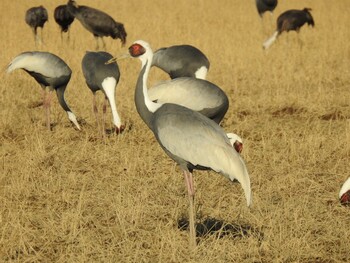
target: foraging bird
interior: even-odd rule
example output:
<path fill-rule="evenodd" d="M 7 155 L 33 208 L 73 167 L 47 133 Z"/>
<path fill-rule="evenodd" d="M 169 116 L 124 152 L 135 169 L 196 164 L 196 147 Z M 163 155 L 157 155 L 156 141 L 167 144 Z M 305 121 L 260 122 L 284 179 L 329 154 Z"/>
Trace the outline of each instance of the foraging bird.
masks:
<path fill-rule="evenodd" d="M 57 95 L 58 101 L 61 106 L 67 113 L 69 118 L 80 131 L 80 127 L 77 121 L 76 117 L 67 104 L 65 100 L 64 95 L 67 85 L 71 77 L 72 72 L 68 65 L 59 57 L 49 52 L 43 52 L 35 51 L 33 52 L 24 52 L 15 57 L 8 66 L 7 71 L 9 73 L 16 69 L 22 69 L 32 76 L 40 85 L 43 89 L 43 103 L 46 113 L 46 124 L 48 129 L 50 130 L 50 104 L 52 91 L 55 90 Z M 46 90 L 47 86 L 49 88 L 49 92 L 47 95 Z"/>
<path fill-rule="evenodd" d="M 118 114 L 116 106 L 115 97 L 115 93 L 116 87 L 119 81 L 120 75 L 119 67 L 117 63 L 111 63 L 107 65 L 106 62 L 112 58 L 112 55 L 106 52 L 87 52 L 83 58 L 82 62 L 82 66 L 83 74 L 85 78 L 87 85 L 93 93 L 93 107 L 97 122 L 98 124 L 98 118 L 96 102 L 96 92 L 100 90 L 104 93 L 105 97 L 103 108 L 103 113 L 102 128 L 103 132 L 105 131 L 104 126 L 104 122 L 106 110 L 106 102 L 108 99 L 112 112 L 113 118 L 113 122 L 115 126 L 117 134 L 125 129 L 125 125 L 121 125 L 121 120 Z"/>
<path fill-rule="evenodd" d="M 44 26 L 44 25 L 48 20 L 48 14 L 46 8 L 45 9 L 42 5 L 37 7 L 33 7 L 27 10 L 25 16 L 25 21 L 32 29 L 32 30 L 34 37 L 35 43 L 43 41 L 39 38 L 38 34 L 37 29 L 39 26 L 42 30 Z"/>
<path fill-rule="evenodd" d="M 68 32 L 68 41 L 70 37 L 69 29 L 75 18 L 74 17 L 68 10 L 68 9 L 67 5 L 60 5 L 56 7 L 54 11 L 54 18 L 56 22 L 60 27 L 61 31 L 61 39 L 63 39 L 63 32 Z"/>
<path fill-rule="evenodd" d="M 176 45 L 173 46 L 161 48 L 154 52 L 153 60 L 151 65 L 157 67 L 168 73 L 171 79 L 182 77 L 192 77 L 201 79 L 205 79 L 210 66 L 210 63 L 208 59 L 204 54 L 204 53 L 195 47 L 190 45 Z"/>
<path fill-rule="evenodd" d="M 341 189 L 339 193 L 339 198 L 342 205 L 350 205 L 350 176 L 345 182 L 341 188 Z"/>
<path fill-rule="evenodd" d="M 257 10 L 261 18 L 262 16 L 263 18 L 263 14 L 268 11 L 273 12 L 273 11 L 276 7 L 278 3 L 278 1 L 276 0 L 256 0 L 256 4 Z"/>
<path fill-rule="evenodd" d="M 277 19 L 277 28 L 273 35 L 268 39 L 264 42 L 263 47 L 265 49 L 269 48 L 272 44 L 282 32 L 286 31 L 287 32 L 291 31 L 295 31 L 299 32 L 300 28 L 306 23 L 310 26 L 310 24 L 313 28 L 315 24 L 312 16 L 310 12 L 313 9 L 307 8 L 302 9 L 304 10 L 289 10 L 281 14 Z"/>
<path fill-rule="evenodd" d="M 227 112 L 229 105 L 229 101 L 227 96 L 223 90 L 222 90 L 216 85 L 206 80 L 189 77 L 182 77 L 162 82 L 150 88 L 148 92 L 150 99 L 159 103 L 171 103 L 178 104 L 199 112 L 219 124 Z"/>
<path fill-rule="evenodd" d="M 126 41 L 127 34 L 122 23 L 117 22 L 110 16 L 104 12 L 87 6 L 78 6 L 75 0 L 69 0 L 67 4 L 69 12 L 77 19 L 78 19 L 85 28 L 93 34 L 96 40 L 96 49 L 99 49 L 98 39 L 101 38 L 104 49 L 105 47 L 105 43 L 103 39 L 104 36 L 109 36 L 115 39 L 120 39 L 123 47 Z"/>
<path fill-rule="evenodd" d="M 195 189 L 192 174 L 194 169 L 206 170 L 210 169 L 220 173 L 230 180 L 236 179 L 240 182 L 245 194 L 248 206 L 252 203 L 251 195 L 250 180 L 246 166 L 242 158 L 232 146 L 225 132 L 218 124 L 199 113 L 182 106 L 175 104 L 167 103 L 163 104 L 154 102 L 149 98 L 147 90 L 147 82 L 153 56 L 152 50 L 148 43 L 141 40 L 131 45 L 129 49 L 130 56 L 141 59 L 142 65 L 135 90 L 135 102 L 137 110 L 140 116 L 146 124 L 152 131 L 161 147 L 173 160 L 177 162 L 183 171 L 188 192 L 190 205 L 190 228 L 191 244 L 196 245 L 195 235 L 194 204 Z"/>

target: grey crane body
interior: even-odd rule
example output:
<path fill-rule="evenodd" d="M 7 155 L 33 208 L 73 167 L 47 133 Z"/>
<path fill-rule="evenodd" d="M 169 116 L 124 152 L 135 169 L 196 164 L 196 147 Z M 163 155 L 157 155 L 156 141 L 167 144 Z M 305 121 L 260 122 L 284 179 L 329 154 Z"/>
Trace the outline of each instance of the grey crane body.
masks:
<path fill-rule="evenodd" d="M 56 22 L 60 27 L 61 28 L 61 32 L 68 32 L 69 29 L 71 24 L 73 23 L 75 18 L 74 17 L 68 10 L 68 9 L 67 5 L 60 5 L 56 7 L 54 11 L 54 18 Z"/>
<path fill-rule="evenodd" d="M 276 7 L 278 3 L 278 1 L 276 0 L 256 0 L 256 4 L 257 10 L 260 16 L 261 17 L 262 17 L 264 13 L 268 11 L 273 12 Z"/>
<path fill-rule="evenodd" d="M 181 77 L 165 81 L 151 87 L 148 91 L 150 99 L 159 103 L 171 103 L 178 104 L 198 112 L 213 120 L 219 124 L 227 112 L 229 105 L 229 101 L 227 96 L 223 90 L 222 90 L 216 85 L 206 80 L 189 77 Z"/>
<path fill-rule="evenodd" d="M 277 19 L 277 21 L 276 30 L 271 37 L 264 42 L 263 47 L 265 49 L 269 48 L 272 44 L 282 32 L 297 31 L 298 33 L 300 29 L 303 25 L 307 24 L 310 26 L 314 27 L 315 23 L 313 18 L 310 12 L 312 10 L 309 8 L 305 8 L 302 10 L 288 10 L 281 14 Z"/>
<path fill-rule="evenodd" d="M 237 179 L 241 184 L 245 194 L 248 206 L 251 204 L 251 200 L 250 179 L 243 159 L 231 145 L 229 139 L 224 131 L 218 124 L 199 113 L 180 105 L 169 103 L 162 104 L 152 102 L 147 93 L 147 81 L 152 59 L 153 53 L 148 43 L 141 41 L 136 41 L 129 49 L 131 56 L 139 58 L 142 62 L 142 68 L 137 81 L 135 92 L 135 102 L 137 110 L 140 116 L 146 124 L 152 131 L 161 147 L 173 160 L 177 162 L 182 169 L 184 174 L 190 201 L 190 222 L 191 244 L 195 244 L 195 234 L 193 204 L 194 198 L 194 186 L 192 178 L 192 169 L 209 169 L 220 173 L 231 180 Z"/>
<path fill-rule="evenodd" d="M 61 106 L 67 113 L 70 120 L 75 124 L 78 129 L 80 128 L 75 116 L 67 104 L 65 100 L 64 95 L 67 85 L 70 80 L 72 71 L 66 63 L 62 59 L 57 56 L 53 54 L 48 52 L 43 52 L 36 51 L 32 52 L 24 52 L 15 57 L 9 65 L 6 72 L 10 72 L 16 69 L 22 69 L 32 76 L 41 86 L 45 90 L 46 86 L 47 87 L 52 90 L 55 90 L 57 95 L 58 101 Z M 46 106 L 49 108 L 49 105 Z"/>
<path fill-rule="evenodd" d="M 39 6 L 37 7 L 33 7 L 27 10 L 25 16 L 25 21 L 32 29 L 35 41 L 35 43 L 39 42 L 41 41 L 37 34 L 37 28 L 43 28 L 45 23 L 48 21 L 48 14 L 46 8 L 42 7 L 44 6 Z"/>
<path fill-rule="evenodd" d="M 97 52 L 93 52 L 87 51 L 82 61 L 82 67 L 84 76 L 86 80 L 87 85 L 91 90 L 93 92 L 100 90 L 104 92 L 102 85 L 102 83 L 107 77 L 111 77 L 115 78 L 117 83 L 119 82 L 120 74 L 118 64 L 114 63 L 110 64 L 106 64 L 107 61 L 114 57 L 110 54 L 102 51 Z"/>
<path fill-rule="evenodd" d="M 190 45 L 176 45 L 174 46 L 166 47 L 158 49 L 154 54 L 152 64 L 152 66 L 155 66 L 167 72 L 172 79 L 180 77 L 194 77 L 198 78 L 205 79 L 210 66 L 210 63 L 208 59 L 204 54 L 204 53 L 195 47 Z"/>
<path fill-rule="evenodd" d="M 119 81 L 120 75 L 119 67 L 117 63 L 106 64 L 106 62 L 113 58 L 111 54 L 105 52 L 99 51 L 101 52 L 87 52 L 83 58 L 82 63 L 82 68 L 86 83 L 95 96 L 95 93 L 100 90 L 104 93 L 106 99 L 108 100 L 112 110 L 113 122 L 116 127 L 117 133 L 118 133 L 124 129 L 124 127 L 121 123 L 120 118 L 118 114 L 115 99 L 115 93 L 116 87 Z M 97 111 L 96 102 L 94 96 L 94 111 L 98 112 Z M 104 111 L 105 114 L 105 108 Z"/>
<path fill-rule="evenodd" d="M 127 35 L 123 24 L 115 21 L 111 16 L 100 10 L 86 6 L 78 6 L 75 1 L 69 0 L 67 4 L 69 12 L 77 19 L 80 21 L 84 28 L 91 32 L 95 37 L 97 42 L 97 38 L 101 38 L 103 42 L 102 37 L 109 36 L 115 39 L 120 39 L 123 45 L 125 44 Z M 97 43 L 97 49 L 98 47 L 98 41 Z"/>

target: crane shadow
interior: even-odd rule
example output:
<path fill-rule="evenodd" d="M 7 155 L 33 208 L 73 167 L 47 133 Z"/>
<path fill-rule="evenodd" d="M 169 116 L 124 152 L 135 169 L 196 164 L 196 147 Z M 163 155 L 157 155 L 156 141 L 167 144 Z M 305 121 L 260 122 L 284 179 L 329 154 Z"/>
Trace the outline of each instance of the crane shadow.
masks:
<path fill-rule="evenodd" d="M 259 243 L 264 239 L 264 234 L 259 230 L 247 224 L 242 224 L 230 223 L 214 218 L 207 218 L 200 222 L 197 222 L 196 227 L 196 238 L 204 238 L 215 235 L 218 238 L 222 238 L 228 236 L 234 239 L 239 238 L 246 238 L 252 236 L 258 239 Z M 189 228 L 189 223 L 188 219 L 184 218 L 180 218 L 178 221 L 178 228 L 183 231 L 187 231 Z"/>

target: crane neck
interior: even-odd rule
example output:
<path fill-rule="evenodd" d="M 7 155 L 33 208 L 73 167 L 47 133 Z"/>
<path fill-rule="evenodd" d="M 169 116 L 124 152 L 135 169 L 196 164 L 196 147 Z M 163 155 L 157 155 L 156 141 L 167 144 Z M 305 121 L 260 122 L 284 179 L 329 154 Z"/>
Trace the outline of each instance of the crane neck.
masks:
<path fill-rule="evenodd" d="M 64 95 L 66 87 L 67 86 L 61 86 L 61 87 L 54 89 L 56 90 L 56 94 L 58 99 L 58 101 L 62 108 L 67 112 L 67 111 L 71 111 L 65 100 Z"/>
<path fill-rule="evenodd" d="M 162 106 L 162 104 L 151 101 L 148 95 L 147 83 L 152 61 L 153 53 L 150 52 L 147 56 L 141 59 L 142 63 L 141 70 L 137 82 L 135 92 L 135 96 L 134 98 L 137 110 L 140 116 L 149 128 L 152 130 L 152 120 L 154 112 Z"/>

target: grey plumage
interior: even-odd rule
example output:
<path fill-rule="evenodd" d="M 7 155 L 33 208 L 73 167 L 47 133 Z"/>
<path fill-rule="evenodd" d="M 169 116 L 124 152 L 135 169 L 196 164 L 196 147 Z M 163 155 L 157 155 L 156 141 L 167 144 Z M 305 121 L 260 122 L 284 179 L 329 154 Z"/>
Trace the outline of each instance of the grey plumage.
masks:
<path fill-rule="evenodd" d="M 314 27 L 315 23 L 313 18 L 310 12 L 312 10 L 309 8 L 305 8 L 302 10 L 288 10 L 281 14 L 277 19 L 276 31 L 275 31 L 271 37 L 264 42 L 263 47 L 263 48 L 268 49 L 272 44 L 282 32 L 297 31 L 298 33 L 300 29 L 304 24 L 308 24 L 310 26 Z"/>
<path fill-rule="evenodd" d="M 42 6 L 37 6 L 39 7 L 33 7 L 27 10 L 25 16 L 25 21 L 31 28 L 33 32 L 35 43 L 42 41 L 38 36 L 37 28 L 42 28 L 43 30 L 44 25 L 48 20 L 48 14 L 46 9 Z"/>
<path fill-rule="evenodd" d="M 101 39 L 105 48 L 105 44 L 103 40 L 103 36 L 109 36 L 115 39 L 120 39 L 123 46 L 126 42 L 127 34 L 123 24 L 115 21 L 111 16 L 100 10 L 86 6 L 81 6 L 77 5 L 76 1 L 72 0 L 69 0 L 67 4 L 69 12 L 77 19 L 80 21 L 84 28 L 93 34 L 96 39 L 97 44 L 96 49 L 100 48 L 99 47 L 98 42 L 98 38 L 102 38 Z"/>
<path fill-rule="evenodd" d="M 202 51 L 195 47 L 190 45 L 176 45 L 174 46 L 166 47 L 158 49 L 154 54 L 152 64 L 152 66 L 155 66 L 165 71 L 172 79 L 180 77 L 195 77 L 205 79 L 210 66 L 210 63 L 208 59 Z"/>
<path fill-rule="evenodd" d="M 141 41 L 136 41 L 129 49 L 131 56 L 139 58 L 142 62 L 142 68 L 137 81 L 135 92 L 135 102 L 138 113 L 143 120 L 152 131 L 161 147 L 171 158 L 177 162 L 183 171 L 189 195 L 190 207 L 190 222 L 191 244 L 195 244 L 195 233 L 193 203 L 194 201 L 194 186 L 192 178 L 192 173 L 193 169 L 206 169 L 213 170 L 220 173 L 231 180 L 236 179 L 240 182 L 244 191 L 248 205 L 251 205 L 251 198 L 250 179 L 244 161 L 232 146 L 225 132 L 218 124 L 199 113 L 179 105 L 168 103 L 162 104 L 152 102 L 148 96 L 147 89 L 147 81 L 152 59 L 153 53 L 148 43 Z"/>
<path fill-rule="evenodd" d="M 171 103 L 178 104 L 198 112 L 213 120 L 219 124 L 227 112 L 229 105 L 229 101 L 227 96 L 224 91 L 220 89 L 217 85 L 205 80 L 188 77 L 182 77 L 162 82 L 150 88 L 148 92 L 150 99 L 159 103 Z"/>
<path fill-rule="evenodd" d="M 262 17 L 264 13 L 268 11 L 273 12 L 273 11 L 276 7 L 278 3 L 278 1 L 276 0 L 256 0 L 256 4 L 257 10 L 260 16 L 261 17 Z"/>
<path fill-rule="evenodd" d="M 49 91 L 55 90 L 57 95 L 58 101 L 61 106 L 67 113 L 70 120 L 75 124 L 78 129 L 80 128 L 75 116 L 65 101 L 64 94 L 72 72 L 68 65 L 59 57 L 49 52 L 43 52 L 36 51 L 32 52 L 23 52 L 14 58 L 7 68 L 8 73 L 16 69 L 22 69 L 32 76 L 41 86 L 45 92 L 46 87 L 49 87 Z M 45 96 L 44 102 L 44 106 L 46 109 L 47 126 L 50 130 L 50 121 L 49 117 L 50 109 L 50 95 L 49 97 Z"/>
<path fill-rule="evenodd" d="M 94 97 L 93 103 L 97 121 L 98 122 L 97 108 L 95 96 L 97 91 L 101 90 L 105 96 L 105 102 L 103 112 L 105 115 L 106 105 L 106 100 L 108 100 L 112 110 L 113 122 L 116 128 L 116 132 L 118 133 L 124 130 L 124 125 L 121 125 L 121 121 L 119 116 L 117 110 L 115 99 L 115 93 L 116 87 L 119 81 L 120 75 L 118 64 L 115 62 L 107 65 L 106 62 L 113 58 L 112 55 L 106 52 L 87 52 L 83 58 L 82 62 L 82 66 L 83 74 L 85 78 L 87 85 L 93 93 Z M 103 131 L 104 133 L 104 120 L 102 123 Z"/>

